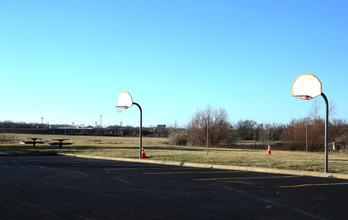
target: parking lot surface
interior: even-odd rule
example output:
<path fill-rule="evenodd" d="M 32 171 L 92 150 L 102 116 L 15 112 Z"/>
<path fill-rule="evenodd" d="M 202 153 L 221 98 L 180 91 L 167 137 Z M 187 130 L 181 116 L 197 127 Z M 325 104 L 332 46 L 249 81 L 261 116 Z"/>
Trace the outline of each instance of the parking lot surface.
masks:
<path fill-rule="evenodd" d="M 228 170 L 174 166 L 79 158 L 59 156 L 0 156 L 0 219 L 154 219 L 347 219 L 348 215 L 346 210 L 348 203 L 348 180 L 325 178 L 307 177 Z"/>

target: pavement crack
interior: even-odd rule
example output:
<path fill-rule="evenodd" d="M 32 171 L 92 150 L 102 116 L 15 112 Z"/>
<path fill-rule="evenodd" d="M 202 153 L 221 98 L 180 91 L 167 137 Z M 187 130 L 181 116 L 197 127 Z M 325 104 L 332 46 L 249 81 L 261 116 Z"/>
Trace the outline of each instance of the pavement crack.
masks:
<path fill-rule="evenodd" d="M 126 184 L 134 187 L 137 186 L 123 179 L 123 176 L 116 176 L 118 177 L 114 177 L 114 179 Z"/>
<path fill-rule="evenodd" d="M 267 207 L 265 208 L 269 208 L 273 205 L 274 205 L 289 209 L 293 211 L 315 219 L 324 219 L 315 215 L 304 211 L 287 205 L 274 201 L 267 199 L 261 197 L 256 195 L 251 194 L 242 190 L 239 190 L 231 187 L 225 186 L 224 188 L 241 194 L 245 195 L 254 199 L 260 200 L 260 201 L 268 203 L 272 205 L 265 206 Z"/>
<path fill-rule="evenodd" d="M 5 197 L 0 196 L 0 199 L 9 201 L 24 205 L 24 206 L 32 208 L 37 209 L 44 215 L 48 215 L 52 217 L 59 217 L 54 215 L 53 215 L 45 211 L 41 205 L 30 203 L 24 201 L 20 201 L 18 200 Z"/>
<path fill-rule="evenodd" d="M 39 166 L 37 166 L 41 169 L 45 169 L 56 173 L 56 175 L 62 175 L 74 178 L 76 178 L 80 179 L 82 177 L 88 177 L 89 175 L 82 172 L 73 171 L 69 170 L 58 169 L 50 168 Z"/>

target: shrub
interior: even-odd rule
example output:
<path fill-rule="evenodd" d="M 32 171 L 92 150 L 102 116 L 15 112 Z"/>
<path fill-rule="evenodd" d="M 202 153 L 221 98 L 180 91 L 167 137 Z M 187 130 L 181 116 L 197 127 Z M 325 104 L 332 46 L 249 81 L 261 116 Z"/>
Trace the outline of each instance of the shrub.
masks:
<path fill-rule="evenodd" d="M 187 131 L 185 130 L 174 130 L 176 131 L 172 131 L 169 135 L 169 140 L 170 144 L 177 145 L 181 145 L 186 146 L 188 142 L 189 136 Z"/>
<path fill-rule="evenodd" d="M 13 143 L 15 140 L 14 135 L 4 134 L 0 134 L 0 143 Z"/>

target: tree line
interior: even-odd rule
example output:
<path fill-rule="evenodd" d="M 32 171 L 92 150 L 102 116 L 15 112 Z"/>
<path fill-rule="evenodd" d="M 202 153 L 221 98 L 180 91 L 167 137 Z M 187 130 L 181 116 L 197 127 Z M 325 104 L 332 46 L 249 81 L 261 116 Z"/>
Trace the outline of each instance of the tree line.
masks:
<path fill-rule="evenodd" d="M 16 122 L 8 121 L 0 122 L 0 133 L 15 133 L 38 134 L 46 134 L 69 135 L 83 135 L 106 136 L 115 136 L 134 137 L 139 136 L 139 127 L 114 125 L 106 127 L 102 127 L 96 126 L 97 127 L 90 126 L 86 126 L 80 127 L 64 124 L 59 124 L 51 125 L 36 123 Z M 165 126 L 161 125 L 155 127 L 144 127 L 142 130 L 143 136 L 148 137 L 168 137 L 169 131 Z"/>
<path fill-rule="evenodd" d="M 309 117 L 293 119 L 287 124 L 272 123 L 258 123 L 253 120 L 240 120 L 235 123 L 230 123 L 228 117 L 227 113 L 223 108 L 215 110 L 209 106 L 205 109 L 196 112 L 186 127 L 180 128 L 153 127 L 143 128 L 143 136 L 154 137 L 169 137 L 169 142 L 176 145 L 182 145 L 205 146 L 207 141 L 207 128 L 208 130 L 208 142 L 210 147 L 220 147 L 265 148 L 269 143 L 274 147 L 286 150 L 305 150 L 307 145 L 308 151 L 322 151 L 324 148 L 324 121 L 318 114 L 320 107 L 316 103 Z M 43 132 L 45 133 L 62 134 L 89 135 L 128 136 L 139 136 L 139 128 L 130 126 L 110 126 L 105 128 L 88 126 L 90 128 L 84 129 L 75 129 L 69 125 L 48 125 L 46 124 L 4 121 L 0 123 L 0 128 L 2 132 L 13 131 L 31 132 L 38 130 L 37 133 Z M 346 148 L 348 141 L 348 122 L 343 119 L 329 119 L 329 143 L 336 142 L 338 147 Z M 59 127 L 65 127 L 64 132 L 60 131 Z"/>
<path fill-rule="evenodd" d="M 208 130 L 208 142 L 210 146 L 215 147 L 223 146 L 226 147 L 236 147 L 263 148 L 269 144 L 281 149 L 288 150 L 305 150 L 306 142 L 309 151 L 322 151 L 324 148 L 324 120 L 316 114 L 314 117 L 308 117 L 297 119 L 293 119 L 287 124 L 283 124 L 271 123 L 273 124 L 258 123 L 252 120 L 240 120 L 233 124 L 229 122 L 227 114 L 224 109 L 213 110 L 209 105 L 206 109 L 197 111 L 193 116 L 190 122 L 185 129 L 177 130 L 173 130 L 169 136 L 170 143 L 181 145 L 192 145 L 205 146 L 207 141 L 207 128 Z M 348 141 L 348 121 L 341 119 L 331 119 L 329 125 L 329 142 L 337 142 L 338 145 L 345 147 Z"/>

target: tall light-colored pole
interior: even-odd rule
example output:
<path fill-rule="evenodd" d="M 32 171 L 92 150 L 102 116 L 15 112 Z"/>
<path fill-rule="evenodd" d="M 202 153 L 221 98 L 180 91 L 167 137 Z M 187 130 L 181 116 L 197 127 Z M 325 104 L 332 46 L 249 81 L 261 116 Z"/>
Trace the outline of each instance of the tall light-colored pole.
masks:
<path fill-rule="evenodd" d="M 306 118 L 306 152 L 308 152 L 308 118 Z"/>
<path fill-rule="evenodd" d="M 207 129 L 206 138 L 207 150 L 206 154 L 208 155 L 209 151 L 209 116 L 208 114 L 207 123 Z"/>

